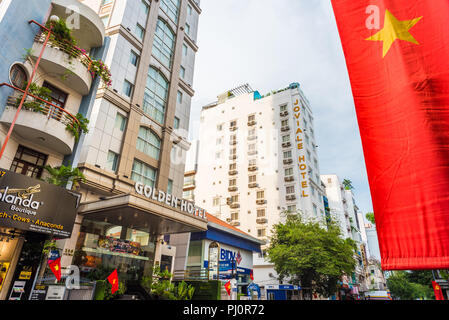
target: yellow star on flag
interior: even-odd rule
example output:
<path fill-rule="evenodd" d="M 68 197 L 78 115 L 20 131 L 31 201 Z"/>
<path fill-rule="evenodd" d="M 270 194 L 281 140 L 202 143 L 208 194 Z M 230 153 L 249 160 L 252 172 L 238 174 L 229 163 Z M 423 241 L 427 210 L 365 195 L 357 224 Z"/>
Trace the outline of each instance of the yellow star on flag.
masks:
<path fill-rule="evenodd" d="M 56 266 L 54 267 L 57 272 L 59 268 L 58 267 L 58 266 Z"/>
<path fill-rule="evenodd" d="M 384 28 L 377 33 L 370 37 L 364 40 L 373 41 L 383 41 L 383 58 L 388 53 L 391 47 L 396 40 L 402 40 L 416 44 L 420 43 L 410 34 L 409 30 L 417 24 L 423 17 L 416 18 L 411 20 L 399 21 L 390 11 L 386 10 L 385 17 Z"/>

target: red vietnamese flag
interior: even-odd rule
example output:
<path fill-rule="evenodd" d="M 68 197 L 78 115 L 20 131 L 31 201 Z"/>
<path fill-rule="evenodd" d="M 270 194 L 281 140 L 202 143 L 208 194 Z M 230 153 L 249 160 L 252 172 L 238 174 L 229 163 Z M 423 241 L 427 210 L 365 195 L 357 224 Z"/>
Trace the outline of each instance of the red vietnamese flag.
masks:
<path fill-rule="evenodd" d="M 58 281 L 61 279 L 61 259 L 60 257 L 54 260 L 49 260 L 48 263 L 49 267 L 55 276 Z"/>
<path fill-rule="evenodd" d="M 349 73 L 361 137 L 372 198 L 383 270 L 406 269 L 449 269 L 449 29 L 446 25 L 449 20 L 449 1 L 445 0 L 332 0 L 333 7 Z"/>
<path fill-rule="evenodd" d="M 111 285 L 112 286 L 111 291 L 112 295 L 113 294 L 118 290 L 119 286 L 119 284 L 117 270 L 115 269 L 108 277 L 107 279 Z"/>
<path fill-rule="evenodd" d="M 224 286 L 228 294 L 229 296 L 231 292 L 231 283 L 229 280 Z"/>
<path fill-rule="evenodd" d="M 432 281 L 432 285 L 434 290 L 435 298 L 437 300 L 444 300 L 444 298 L 441 287 L 440 286 L 436 281 Z"/>

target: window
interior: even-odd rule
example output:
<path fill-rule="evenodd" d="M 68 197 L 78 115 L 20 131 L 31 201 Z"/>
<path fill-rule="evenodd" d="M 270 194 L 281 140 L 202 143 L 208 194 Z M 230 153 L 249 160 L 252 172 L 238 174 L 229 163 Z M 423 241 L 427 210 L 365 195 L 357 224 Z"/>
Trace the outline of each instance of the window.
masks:
<path fill-rule="evenodd" d="M 293 168 L 289 168 L 285 169 L 285 176 L 292 176 L 293 174 Z"/>
<path fill-rule="evenodd" d="M 216 152 L 215 157 L 215 159 L 220 159 L 221 157 L 221 152 Z"/>
<path fill-rule="evenodd" d="M 183 55 L 186 56 L 187 56 L 188 51 L 188 47 L 184 44 L 183 43 L 182 49 Z"/>
<path fill-rule="evenodd" d="M 257 209 L 257 217 L 265 217 L 266 215 L 265 209 Z"/>
<path fill-rule="evenodd" d="M 139 40 L 143 40 L 145 32 L 145 30 L 140 24 L 136 24 L 135 34 Z"/>
<path fill-rule="evenodd" d="M 219 206 L 220 204 L 220 197 L 214 197 L 213 200 L 213 206 Z"/>
<path fill-rule="evenodd" d="M 121 114 L 117 112 L 115 120 L 115 128 L 118 129 L 123 132 L 125 130 L 126 124 L 126 117 Z"/>
<path fill-rule="evenodd" d="M 165 13 L 166 13 L 169 18 L 176 24 L 178 23 L 179 7 L 179 0 L 162 0 L 160 6 L 161 10 Z"/>
<path fill-rule="evenodd" d="M 287 151 L 283 152 L 283 157 L 284 159 L 288 159 L 292 157 L 292 153 L 290 149 L 289 151 Z"/>
<path fill-rule="evenodd" d="M 309 186 L 311 187 L 312 195 L 313 196 L 315 196 L 315 188 L 313 186 Z"/>
<path fill-rule="evenodd" d="M 217 131 L 221 131 L 223 129 L 223 125 L 222 124 L 218 124 L 220 125 L 217 125 Z"/>
<path fill-rule="evenodd" d="M 192 8 L 189 4 L 187 7 L 187 11 L 188 15 L 191 15 L 192 13 Z"/>
<path fill-rule="evenodd" d="M 231 171 L 232 170 L 236 170 L 236 163 L 233 163 L 229 165 L 229 170 Z"/>
<path fill-rule="evenodd" d="M 251 137 L 255 136 L 256 130 L 254 127 L 252 130 L 251 128 L 248 132 L 248 136 Z"/>
<path fill-rule="evenodd" d="M 218 145 L 222 144 L 222 138 L 220 137 L 221 138 L 217 138 L 216 143 L 216 145 Z"/>
<path fill-rule="evenodd" d="M 180 68 L 180 77 L 183 78 L 185 77 L 185 69 L 182 65 Z"/>
<path fill-rule="evenodd" d="M 247 177 L 249 178 L 249 183 L 255 183 L 257 178 L 257 176 L 255 175 L 251 175 Z"/>
<path fill-rule="evenodd" d="M 140 127 L 137 142 L 136 148 L 140 151 L 144 153 L 157 160 L 159 160 L 161 141 L 158 136 L 149 129 L 144 127 Z"/>
<path fill-rule="evenodd" d="M 313 205 L 313 209 L 315 216 L 318 216 L 317 206 L 314 204 Z"/>
<path fill-rule="evenodd" d="M 264 199 L 264 191 L 258 191 L 257 194 L 257 199 Z"/>
<path fill-rule="evenodd" d="M 239 195 L 235 195 L 231 196 L 231 203 L 238 203 L 239 201 Z"/>
<path fill-rule="evenodd" d="M 47 159 L 47 155 L 41 153 L 37 151 L 27 148 L 23 146 L 19 146 L 16 153 L 11 166 L 10 171 L 24 175 L 34 178 L 41 178 L 43 167 L 46 163 Z"/>
<path fill-rule="evenodd" d="M 24 68 L 24 67 L 19 64 L 15 64 L 11 67 L 10 74 L 10 79 L 12 84 L 16 87 L 22 89 L 24 89 L 26 85 L 25 85 L 28 79 L 27 74 Z"/>
<path fill-rule="evenodd" d="M 183 99 L 183 95 L 181 91 L 177 91 L 177 101 L 180 105 L 181 104 Z"/>
<path fill-rule="evenodd" d="M 174 129 L 179 129 L 180 122 L 179 118 L 175 117 L 174 120 Z"/>
<path fill-rule="evenodd" d="M 175 37 L 174 33 L 168 25 L 163 20 L 159 19 L 157 22 L 152 52 L 153 56 L 157 58 L 163 65 L 170 69 L 172 64 L 172 59 L 174 48 L 175 41 Z"/>
<path fill-rule="evenodd" d="M 280 108 L 280 112 L 288 111 L 287 110 L 287 104 L 283 104 L 285 105 L 281 105 Z"/>
<path fill-rule="evenodd" d="M 111 3 L 114 1 L 112 0 L 102 0 L 102 5 L 106 5 Z"/>
<path fill-rule="evenodd" d="M 234 142 L 238 140 L 236 140 L 236 135 L 231 135 L 230 138 L 230 142 Z"/>
<path fill-rule="evenodd" d="M 235 186 L 236 186 L 236 179 L 232 179 L 230 180 L 229 181 L 229 185 L 230 187 Z"/>
<path fill-rule="evenodd" d="M 161 73 L 152 67 L 150 67 L 148 74 L 144 96 L 143 107 L 143 111 L 152 118 L 161 124 L 164 124 L 165 113 L 167 96 L 168 96 L 168 90 L 169 84 L 168 82 Z"/>
<path fill-rule="evenodd" d="M 108 152 L 108 153 L 106 165 L 105 164 L 106 169 L 108 169 L 114 172 L 116 172 L 118 163 L 119 155 L 111 151 Z"/>
<path fill-rule="evenodd" d="M 314 165 L 317 170 L 318 168 L 318 163 L 316 159 L 314 157 Z"/>
<path fill-rule="evenodd" d="M 290 205 L 292 206 L 287 206 L 287 211 L 292 212 L 296 212 L 296 205 Z"/>
<path fill-rule="evenodd" d="M 255 151 L 256 149 L 256 144 L 249 144 L 248 147 L 248 151 Z"/>
<path fill-rule="evenodd" d="M 141 1 L 141 3 L 142 11 L 145 12 L 146 15 L 148 15 L 149 11 L 149 6 L 143 1 Z"/>
<path fill-rule="evenodd" d="M 249 162 L 249 166 L 256 166 L 256 159 L 250 159 Z"/>
<path fill-rule="evenodd" d="M 169 179 L 168 178 L 167 190 L 167 194 L 172 194 L 173 192 L 173 180 Z"/>
<path fill-rule="evenodd" d="M 237 125 L 237 121 L 233 120 L 235 121 L 231 121 L 230 124 L 231 129 L 232 127 L 236 127 Z"/>
<path fill-rule="evenodd" d="M 137 160 L 134 160 L 131 176 L 131 179 L 135 181 L 140 182 L 151 187 L 154 187 L 156 179 L 157 173 L 156 169 L 153 168 L 149 166 L 144 163 Z"/>
<path fill-rule="evenodd" d="M 286 135 L 282 136 L 282 142 L 285 143 L 290 142 L 290 135 Z"/>
<path fill-rule="evenodd" d="M 236 148 L 232 148 L 231 150 L 230 148 L 230 155 L 236 155 Z"/>
<path fill-rule="evenodd" d="M 125 80 L 124 81 L 123 90 L 123 94 L 127 96 L 127 97 L 131 97 L 133 89 L 133 83 L 132 85 L 129 81 Z"/>
<path fill-rule="evenodd" d="M 132 50 L 131 49 L 130 58 L 130 63 L 135 66 L 137 67 L 139 59 L 139 55 Z"/>
<path fill-rule="evenodd" d="M 309 144 L 309 138 L 307 134 L 305 134 L 305 138 L 306 144 Z"/>
<path fill-rule="evenodd" d="M 68 97 L 68 94 L 53 86 L 47 82 L 45 81 L 42 86 L 50 90 L 51 91 L 50 96 L 50 98 L 49 102 L 61 108 L 64 108 Z M 52 118 L 59 120 L 60 119 L 62 115 L 62 111 L 59 110 L 53 107 L 51 107 L 51 111 Z"/>
<path fill-rule="evenodd" d="M 248 122 L 253 121 L 255 121 L 255 115 L 252 115 L 248 116 Z"/>
<path fill-rule="evenodd" d="M 286 194 L 294 194 L 295 192 L 295 187 L 293 186 L 287 186 L 286 189 Z"/>
<path fill-rule="evenodd" d="M 266 229 L 258 229 L 257 231 L 257 235 L 258 237 L 262 237 L 266 236 Z"/>
<path fill-rule="evenodd" d="M 282 120 L 281 122 L 281 126 L 284 127 L 288 126 L 288 120 Z"/>
<path fill-rule="evenodd" d="M 109 15 L 105 15 L 107 16 L 101 17 L 101 20 L 105 27 L 109 26 L 108 25 L 110 16 Z"/>
<path fill-rule="evenodd" d="M 239 212 L 232 212 L 231 215 L 231 220 L 238 220 L 239 218 Z"/>
<path fill-rule="evenodd" d="M 185 28 L 185 33 L 190 36 L 190 25 L 186 23 Z"/>

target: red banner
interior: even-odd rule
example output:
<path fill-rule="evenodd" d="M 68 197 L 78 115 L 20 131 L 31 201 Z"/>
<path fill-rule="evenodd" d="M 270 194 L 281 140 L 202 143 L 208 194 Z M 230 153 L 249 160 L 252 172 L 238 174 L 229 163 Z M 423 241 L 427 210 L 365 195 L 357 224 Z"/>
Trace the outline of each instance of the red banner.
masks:
<path fill-rule="evenodd" d="M 61 279 L 61 259 L 60 257 L 54 260 L 49 260 L 48 263 L 49 267 L 55 276 L 58 281 Z"/>
<path fill-rule="evenodd" d="M 446 25 L 449 20 L 449 1 L 445 0 L 332 0 L 333 7 L 349 73 L 364 153 L 373 204 L 383 269 L 387 270 L 402 269 L 449 269 L 449 29 Z"/>
<path fill-rule="evenodd" d="M 224 286 L 228 295 L 230 295 L 231 291 L 231 283 L 229 280 Z"/>
<path fill-rule="evenodd" d="M 115 269 L 108 277 L 107 279 L 111 285 L 112 286 L 111 291 L 112 295 L 113 294 L 119 289 L 119 282 L 117 270 Z"/>
<path fill-rule="evenodd" d="M 437 300 L 444 300 L 444 296 L 441 287 L 436 281 L 432 281 L 432 285 L 434 290 L 435 298 Z"/>

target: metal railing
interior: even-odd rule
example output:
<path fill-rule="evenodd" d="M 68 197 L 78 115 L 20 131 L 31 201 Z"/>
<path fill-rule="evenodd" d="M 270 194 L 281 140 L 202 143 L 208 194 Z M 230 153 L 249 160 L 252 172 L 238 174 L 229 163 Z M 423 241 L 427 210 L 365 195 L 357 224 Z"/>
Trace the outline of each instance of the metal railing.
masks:
<path fill-rule="evenodd" d="M 209 280 L 209 271 L 207 268 L 197 267 L 187 267 L 187 269 L 185 270 L 175 270 L 173 274 L 173 280 Z"/>

